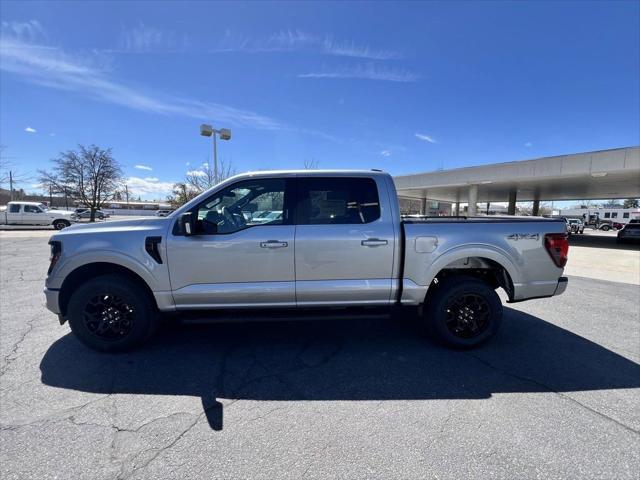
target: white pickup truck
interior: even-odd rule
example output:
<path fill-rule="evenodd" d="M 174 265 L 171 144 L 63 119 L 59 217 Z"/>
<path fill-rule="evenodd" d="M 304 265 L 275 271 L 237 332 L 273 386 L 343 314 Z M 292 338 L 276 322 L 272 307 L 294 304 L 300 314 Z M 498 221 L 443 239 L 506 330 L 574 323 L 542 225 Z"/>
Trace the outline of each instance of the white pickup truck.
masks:
<path fill-rule="evenodd" d="M 57 231 L 70 226 L 76 219 L 73 211 L 51 209 L 42 203 L 37 202 L 17 201 L 10 201 L 6 207 L 0 207 L 0 225 L 52 225 Z"/>
<path fill-rule="evenodd" d="M 399 311 L 417 311 L 425 329 L 445 345 L 461 348 L 474 347 L 494 335 L 502 320 L 502 303 L 495 289 L 503 288 L 510 302 L 558 295 L 565 290 L 568 280 L 562 276 L 569 248 L 564 220 L 536 218 L 401 218 L 394 182 L 388 174 L 376 171 L 273 171 L 238 175 L 216 186 L 164 218 L 152 218 L 73 226 L 51 236 L 51 259 L 45 290 L 47 305 L 88 346 L 105 352 L 130 348 L 148 337 L 164 313 L 186 318 L 235 320 L 258 317 L 281 318 L 369 315 Z M 252 221 L 253 211 L 283 212 L 269 222 Z"/>

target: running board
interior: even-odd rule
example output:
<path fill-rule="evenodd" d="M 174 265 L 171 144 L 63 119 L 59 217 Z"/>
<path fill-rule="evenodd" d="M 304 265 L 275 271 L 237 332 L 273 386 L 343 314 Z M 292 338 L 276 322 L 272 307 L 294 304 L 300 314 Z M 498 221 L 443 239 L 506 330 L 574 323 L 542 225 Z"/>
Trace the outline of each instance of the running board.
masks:
<path fill-rule="evenodd" d="M 170 314 L 172 318 L 176 319 L 185 324 L 202 324 L 248 322 L 274 322 L 335 320 L 380 319 L 387 319 L 391 317 L 393 311 L 389 308 L 383 309 L 360 309 L 343 308 L 339 309 L 279 310 L 267 311 L 263 310 L 257 311 L 248 310 L 238 311 L 222 311 L 218 310 L 212 311 L 183 311 Z"/>

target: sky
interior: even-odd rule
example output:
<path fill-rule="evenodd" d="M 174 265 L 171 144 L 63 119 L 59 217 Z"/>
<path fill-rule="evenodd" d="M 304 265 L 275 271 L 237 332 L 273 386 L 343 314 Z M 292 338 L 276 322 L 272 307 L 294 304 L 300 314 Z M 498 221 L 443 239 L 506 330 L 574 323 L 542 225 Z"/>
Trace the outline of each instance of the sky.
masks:
<path fill-rule="evenodd" d="M 239 171 L 302 167 L 311 160 L 321 168 L 380 168 L 394 175 L 628 146 L 640 145 L 640 2 L 364 2 L 96 2 L 18 2 L 3 0 L 0 4 L 0 141 L 4 154 L 29 180 L 22 186 L 33 191 L 37 169 L 47 168 L 58 154 L 84 143 L 112 148 L 114 157 L 123 165 L 129 190 L 146 199 L 164 199 L 175 182 L 211 159 L 211 139 L 198 135 L 201 122 L 232 130 L 232 140 L 219 143 L 218 156 Z"/>

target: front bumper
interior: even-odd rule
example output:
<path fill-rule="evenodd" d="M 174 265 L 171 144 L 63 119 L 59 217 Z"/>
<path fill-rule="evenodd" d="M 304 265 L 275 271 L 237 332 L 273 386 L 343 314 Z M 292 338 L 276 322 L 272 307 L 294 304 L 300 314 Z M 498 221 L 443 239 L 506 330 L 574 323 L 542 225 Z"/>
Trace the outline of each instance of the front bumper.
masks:
<path fill-rule="evenodd" d="M 55 289 L 45 288 L 44 292 L 46 300 L 46 305 L 47 309 L 56 314 L 61 314 L 59 303 L 59 290 Z"/>
<path fill-rule="evenodd" d="M 561 277 L 558 279 L 558 283 L 555 291 L 553 295 L 555 296 L 558 295 L 562 294 L 566 289 L 568 285 L 568 278 L 566 277 Z"/>

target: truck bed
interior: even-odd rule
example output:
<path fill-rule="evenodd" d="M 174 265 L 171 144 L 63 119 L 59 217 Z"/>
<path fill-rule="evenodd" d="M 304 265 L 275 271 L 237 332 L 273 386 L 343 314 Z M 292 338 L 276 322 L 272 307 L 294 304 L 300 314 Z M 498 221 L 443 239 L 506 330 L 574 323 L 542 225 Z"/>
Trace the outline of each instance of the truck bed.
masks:
<path fill-rule="evenodd" d="M 401 267 L 401 302 L 405 304 L 415 303 L 424 297 L 426 289 L 443 269 L 464 269 L 485 268 L 489 266 L 501 267 L 507 275 L 505 281 L 509 286 L 508 291 L 510 302 L 556 295 L 563 269 L 555 264 L 545 246 L 545 234 L 566 234 L 566 226 L 564 220 L 535 217 L 444 217 L 412 216 L 402 218 L 401 226 L 405 247 Z"/>

